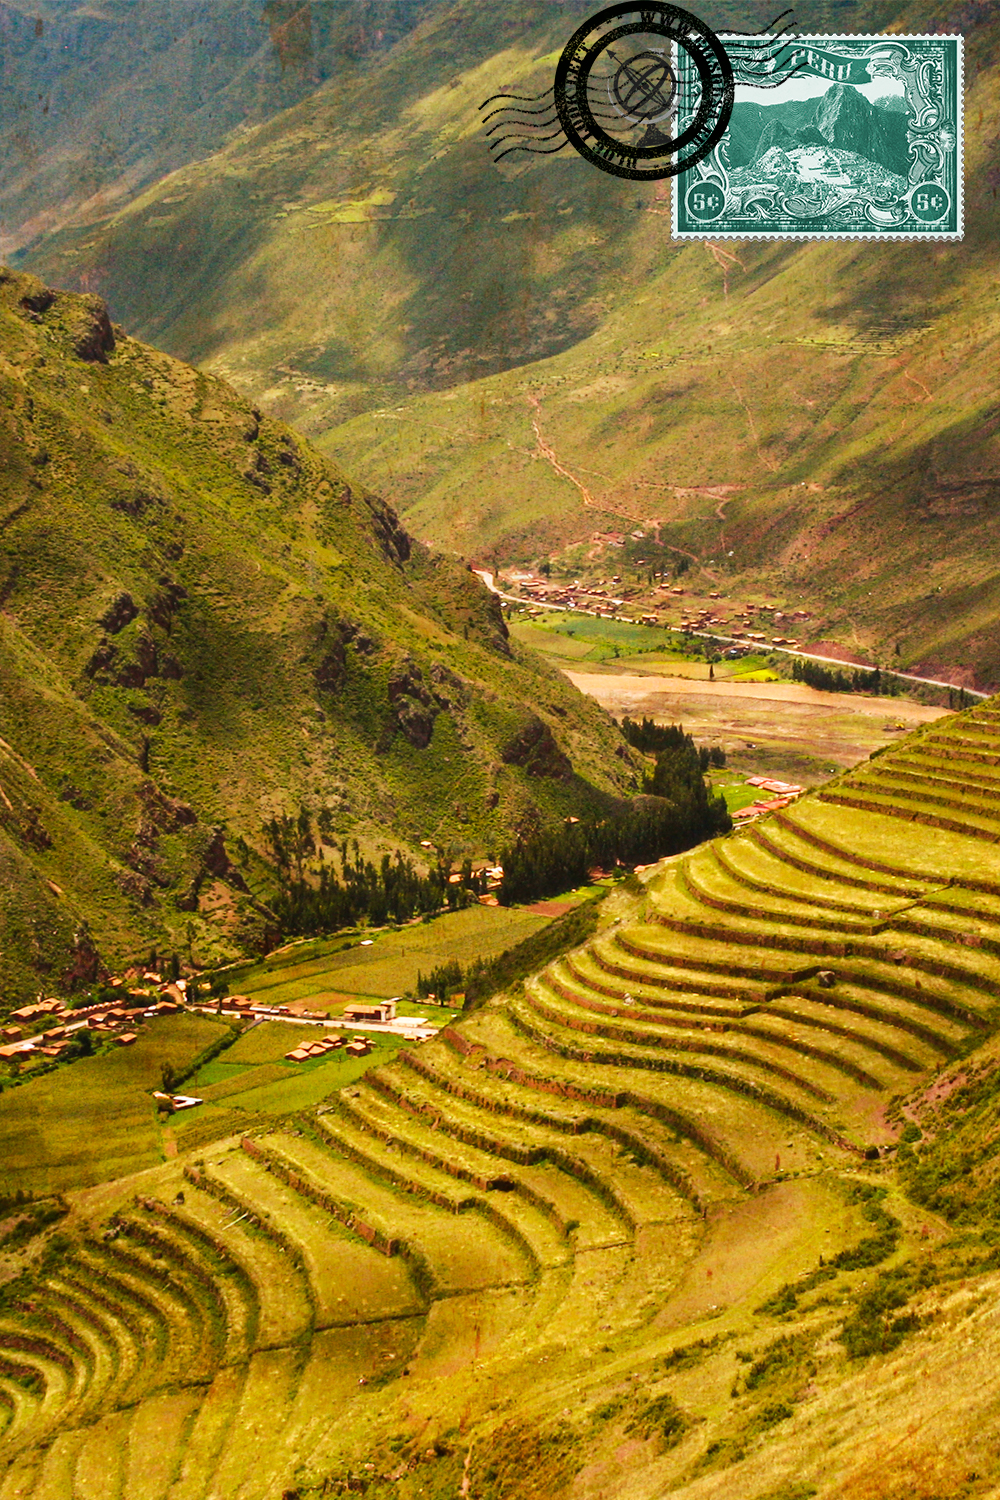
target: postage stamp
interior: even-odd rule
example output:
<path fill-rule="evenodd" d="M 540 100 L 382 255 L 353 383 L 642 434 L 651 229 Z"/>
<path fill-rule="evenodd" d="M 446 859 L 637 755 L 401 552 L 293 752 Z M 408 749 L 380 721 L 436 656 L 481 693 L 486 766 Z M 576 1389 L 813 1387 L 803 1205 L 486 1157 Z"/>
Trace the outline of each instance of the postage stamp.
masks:
<path fill-rule="evenodd" d="M 766 91 L 739 83 L 726 135 L 702 158 L 674 182 L 673 233 L 679 238 L 802 239 L 861 238 L 959 240 L 963 237 L 963 57 L 961 36 L 806 36 L 792 38 L 789 52 L 796 71 L 780 87 Z M 695 110 L 699 85 L 680 55 L 678 80 L 682 109 Z"/>

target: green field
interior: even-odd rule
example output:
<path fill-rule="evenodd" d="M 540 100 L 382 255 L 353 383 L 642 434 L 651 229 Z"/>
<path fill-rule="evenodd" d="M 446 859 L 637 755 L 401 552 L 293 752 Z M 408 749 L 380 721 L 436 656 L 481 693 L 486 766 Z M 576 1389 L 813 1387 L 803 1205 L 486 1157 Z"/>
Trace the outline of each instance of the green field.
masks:
<path fill-rule="evenodd" d="M 254 1026 L 218 1058 L 212 1060 L 184 1085 L 185 1091 L 203 1098 L 210 1105 L 224 1101 L 227 1109 L 238 1108 L 251 1112 L 278 1113 L 307 1106 L 361 1076 L 370 1067 L 392 1059 L 407 1039 L 380 1031 L 368 1033 L 374 1048 L 368 1058 L 350 1058 L 341 1051 L 299 1062 L 285 1060 L 286 1052 L 329 1034 L 321 1026 L 267 1021 Z"/>
<path fill-rule="evenodd" d="M 765 800 L 768 794 L 757 787 L 751 786 L 736 772 L 712 771 L 708 777 L 714 790 L 723 794 L 730 814 L 759 800 Z"/>
<path fill-rule="evenodd" d="M 763 682 L 780 680 L 766 653 L 755 653 L 733 660 L 720 659 L 710 664 L 705 655 L 692 649 L 690 640 L 681 631 L 638 625 L 571 612 L 547 611 L 535 621 L 527 622 L 522 615 L 513 617 L 510 629 L 515 638 L 550 658 L 557 665 L 595 664 L 614 665 L 617 670 L 701 680 Z"/>
<path fill-rule="evenodd" d="M 0 1191 L 42 1193 L 84 1186 L 153 1165 L 162 1159 L 161 1138 L 151 1091 L 161 1088 L 161 1068 L 165 1064 L 181 1071 L 229 1028 L 206 1017 L 181 1014 L 145 1022 L 136 1044 L 59 1067 L 55 1072 L 6 1090 L 0 1096 Z"/>
<path fill-rule="evenodd" d="M 354 942 L 346 949 L 341 939 L 292 946 L 271 955 L 259 965 L 238 974 L 239 990 L 266 1004 L 298 1004 L 339 1015 L 349 998 L 391 998 L 415 991 L 418 971 L 428 974 L 435 966 L 454 958 L 466 966 L 477 957 L 492 958 L 546 925 L 552 918 L 525 909 L 474 906 L 402 928 L 374 933 L 370 947 Z M 401 1014 L 429 1013 L 419 1000 L 412 1006 L 400 1006 Z M 429 1014 L 440 1017 L 441 1011 L 432 1006 Z"/>

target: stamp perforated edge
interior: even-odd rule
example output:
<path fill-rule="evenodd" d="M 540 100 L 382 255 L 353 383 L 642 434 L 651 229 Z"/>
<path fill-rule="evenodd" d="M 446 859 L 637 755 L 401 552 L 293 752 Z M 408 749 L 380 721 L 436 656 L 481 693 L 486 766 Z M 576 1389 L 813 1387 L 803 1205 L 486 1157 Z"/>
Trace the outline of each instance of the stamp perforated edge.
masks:
<path fill-rule="evenodd" d="M 778 230 L 749 233 L 738 231 L 711 232 L 710 225 L 702 229 L 680 229 L 678 225 L 681 177 L 673 178 L 671 218 L 671 238 L 680 241 L 712 241 L 767 242 L 795 240 L 803 243 L 831 241 L 870 241 L 879 243 L 956 243 L 964 239 L 965 179 L 964 105 L 964 34 L 955 32 L 943 33 L 875 33 L 853 34 L 802 33 L 786 37 L 786 41 L 822 42 L 917 41 L 956 41 L 958 106 L 956 119 L 957 185 L 957 229 L 953 231 L 927 231 L 919 233 L 894 233 L 877 230 L 865 231 L 807 231 L 793 232 Z M 719 32 L 719 39 L 725 43 L 733 34 Z"/>

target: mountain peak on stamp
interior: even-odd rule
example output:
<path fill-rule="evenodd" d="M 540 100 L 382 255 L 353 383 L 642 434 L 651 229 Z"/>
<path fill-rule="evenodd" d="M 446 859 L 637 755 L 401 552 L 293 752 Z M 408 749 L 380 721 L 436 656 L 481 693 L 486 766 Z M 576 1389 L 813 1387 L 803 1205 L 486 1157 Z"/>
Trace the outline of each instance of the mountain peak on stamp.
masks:
<path fill-rule="evenodd" d="M 853 86 L 834 83 L 818 102 L 814 125 L 828 143 L 836 147 L 852 151 L 897 173 L 906 169 L 905 134 L 904 116 L 893 116 L 873 105 Z"/>
<path fill-rule="evenodd" d="M 759 160 L 771 150 L 775 148 L 786 152 L 797 144 L 795 135 L 778 119 L 771 119 L 765 126 L 760 136 L 754 155 L 754 160 Z"/>

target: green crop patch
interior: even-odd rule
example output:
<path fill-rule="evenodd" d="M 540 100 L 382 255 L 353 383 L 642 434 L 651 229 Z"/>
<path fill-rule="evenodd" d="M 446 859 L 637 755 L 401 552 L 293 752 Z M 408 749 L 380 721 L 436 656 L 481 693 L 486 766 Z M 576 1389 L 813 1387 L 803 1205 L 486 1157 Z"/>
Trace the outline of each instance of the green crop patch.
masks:
<path fill-rule="evenodd" d="M 334 1015 L 342 1012 L 346 997 L 392 998 L 415 993 L 418 975 L 454 958 L 466 968 L 478 959 L 488 960 L 500 955 L 526 937 L 545 928 L 551 918 L 525 908 L 474 907 L 462 911 L 443 914 L 428 921 L 373 934 L 366 946 L 354 941 L 348 949 L 339 944 L 328 956 L 314 951 L 300 957 L 297 945 L 240 976 L 240 988 L 264 1004 L 299 1004 L 325 1010 Z M 414 1013 L 411 1006 L 400 1013 Z"/>
<path fill-rule="evenodd" d="M 201 1016 L 175 1015 L 147 1022 L 134 1045 L 72 1063 L 0 1094 L 0 1158 L 4 1193 L 22 1188 L 30 1192 L 45 1193 L 92 1184 L 152 1165 L 163 1160 L 152 1090 L 161 1088 L 163 1067 L 181 1072 L 229 1028 Z"/>
<path fill-rule="evenodd" d="M 305 1041 L 311 1041 L 327 1034 L 323 1029 L 299 1024 L 277 1021 L 265 1021 L 254 1026 L 243 1035 L 225 1052 L 223 1065 L 229 1067 L 247 1066 L 279 1061 L 289 1051 L 301 1045 Z"/>

